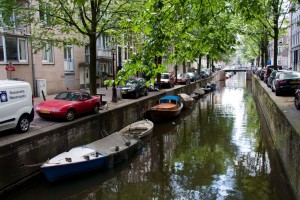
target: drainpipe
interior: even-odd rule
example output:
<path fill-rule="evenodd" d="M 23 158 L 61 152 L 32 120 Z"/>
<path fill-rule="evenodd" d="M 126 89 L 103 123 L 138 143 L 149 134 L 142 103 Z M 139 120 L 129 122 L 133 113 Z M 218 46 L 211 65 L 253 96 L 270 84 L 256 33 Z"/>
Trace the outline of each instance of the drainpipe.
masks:
<path fill-rule="evenodd" d="M 35 97 L 39 96 L 37 94 L 36 82 L 35 69 L 34 52 L 33 49 L 32 41 L 30 38 L 30 46 L 31 52 L 30 50 L 31 58 L 32 73 L 33 89 L 33 93 L 34 97 Z M 32 23 L 30 26 L 30 35 L 31 37 L 32 29 Z M 28 37 L 27 38 L 28 40 Z"/>

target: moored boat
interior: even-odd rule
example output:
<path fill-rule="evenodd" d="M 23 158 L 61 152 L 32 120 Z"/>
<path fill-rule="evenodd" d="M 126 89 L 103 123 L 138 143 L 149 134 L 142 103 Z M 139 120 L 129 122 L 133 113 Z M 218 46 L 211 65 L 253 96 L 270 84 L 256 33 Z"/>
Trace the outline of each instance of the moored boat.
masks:
<path fill-rule="evenodd" d="M 120 134 L 121 133 L 125 136 L 130 136 L 134 137 L 143 138 L 150 134 L 152 131 L 154 126 L 153 122 L 147 119 L 143 120 L 141 120 L 133 123 L 127 126 L 120 130 Z"/>
<path fill-rule="evenodd" d="M 147 135 L 153 130 L 153 122 L 146 123 L 143 119 L 142 122 L 139 121 L 125 127 L 119 131 L 101 139 L 88 144 L 72 148 L 72 149 L 67 152 L 62 153 L 45 162 L 41 167 L 42 171 L 50 182 L 56 181 L 65 178 L 84 173 L 98 169 L 109 168 L 124 161 L 130 157 L 133 153 L 137 152 L 141 145 L 141 140 L 138 138 Z M 139 130 L 138 135 L 132 134 L 124 134 L 128 131 L 128 127 L 133 130 Z"/>
<path fill-rule="evenodd" d="M 184 93 L 179 93 L 178 95 L 180 99 L 183 104 L 183 108 L 186 109 L 192 108 L 194 104 L 195 101 L 194 98 L 191 97 L 191 96 Z"/>
<path fill-rule="evenodd" d="M 172 95 L 167 95 L 169 96 L 165 96 L 159 99 L 159 101 L 158 105 L 151 107 L 148 111 L 150 116 L 153 121 L 162 121 L 170 119 L 179 115 L 183 107 L 183 105 L 178 96 Z"/>
<path fill-rule="evenodd" d="M 202 96 L 206 93 L 205 92 L 202 88 L 198 88 L 196 89 L 191 93 L 191 97 L 196 100 L 199 100 L 201 96 Z"/>

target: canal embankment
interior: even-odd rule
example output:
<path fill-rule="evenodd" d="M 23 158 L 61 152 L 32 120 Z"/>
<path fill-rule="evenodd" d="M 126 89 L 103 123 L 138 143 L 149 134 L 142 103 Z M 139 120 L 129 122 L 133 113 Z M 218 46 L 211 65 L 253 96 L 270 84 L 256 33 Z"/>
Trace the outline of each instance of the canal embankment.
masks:
<path fill-rule="evenodd" d="M 253 98 L 255 99 L 256 103 L 260 110 L 261 114 L 264 118 L 270 134 L 270 139 L 276 149 L 279 159 L 282 163 L 282 167 L 289 181 L 289 183 L 296 199 L 300 199 L 300 157 L 299 159 L 300 151 L 300 114 L 298 110 L 297 111 L 293 103 L 294 97 L 289 96 L 281 97 L 276 96 L 259 78 L 253 76 L 252 81 L 252 88 Z"/>

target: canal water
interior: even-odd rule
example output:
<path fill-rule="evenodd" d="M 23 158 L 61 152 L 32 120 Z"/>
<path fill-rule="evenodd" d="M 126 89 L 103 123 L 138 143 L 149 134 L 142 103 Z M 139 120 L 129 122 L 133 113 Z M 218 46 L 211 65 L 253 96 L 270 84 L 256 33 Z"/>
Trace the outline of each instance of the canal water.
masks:
<path fill-rule="evenodd" d="M 96 171 L 83 176 L 55 183 L 48 183 L 44 177 L 27 185 L 24 189 L 17 192 L 8 199 L 56 199 L 76 200 L 89 199 L 128 199 L 132 200 L 139 199 L 240 199 L 293 199 L 279 163 L 267 130 L 264 126 L 264 122 L 259 120 L 258 111 L 253 100 L 251 93 L 247 88 L 246 73 L 239 73 L 223 82 L 218 82 L 218 89 L 197 101 L 193 109 L 183 111 L 180 117 L 165 123 L 155 124 L 153 135 L 146 141 L 141 153 L 137 155 L 127 162 L 120 165 L 113 169 L 102 171 Z"/>

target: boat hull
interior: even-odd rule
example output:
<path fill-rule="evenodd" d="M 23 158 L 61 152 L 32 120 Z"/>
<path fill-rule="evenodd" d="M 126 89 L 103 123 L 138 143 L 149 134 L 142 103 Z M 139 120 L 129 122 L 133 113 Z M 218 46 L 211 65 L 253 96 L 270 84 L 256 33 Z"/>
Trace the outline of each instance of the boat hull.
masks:
<path fill-rule="evenodd" d="M 174 110 L 164 110 L 154 109 L 150 109 L 149 112 L 151 120 L 156 121 L 154 122 L 169 120 L 167 119 L 171 119 L 178 116 L 180 113 L 183 107 L 182 104 L 178 109 Z"/>
<path fill-rule="evenodd" d="M 58 180 L 61 179 L 75 175 L 76 175 L 103 168 L 107 167 L 106 166 L 106 159 L 105 157 L 101 157 L 93 160 L 91 160 L 80 162 L 67 164 L 61 165 L 42 167 L 42 170 L 48 180 L 48 181 L 53 182 Z"/>

